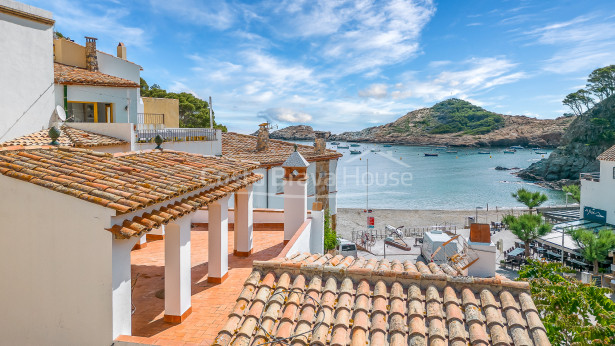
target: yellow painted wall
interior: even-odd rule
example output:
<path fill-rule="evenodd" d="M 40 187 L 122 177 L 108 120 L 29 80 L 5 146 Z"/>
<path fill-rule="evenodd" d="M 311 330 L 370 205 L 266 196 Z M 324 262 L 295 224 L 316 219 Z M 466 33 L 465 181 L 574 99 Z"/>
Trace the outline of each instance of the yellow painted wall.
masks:
<path fill-rule="evenodd" d="M 142 97 L 144 105 L 144 113 L 149 113 L 164 114 L 164 123 L 165 127 L 170 128 L 179 128 L 179 100 L 176 99 L 160 98 Z"/>
<path fill-rule="evenodd" d="M 58 63 L 73 66 L 77 66 L 82 68 L 86 68 L 86 60 L 85 47 L 81 45 L 75 43 L 62 38 L 54 39 L 54 61 Z"/>

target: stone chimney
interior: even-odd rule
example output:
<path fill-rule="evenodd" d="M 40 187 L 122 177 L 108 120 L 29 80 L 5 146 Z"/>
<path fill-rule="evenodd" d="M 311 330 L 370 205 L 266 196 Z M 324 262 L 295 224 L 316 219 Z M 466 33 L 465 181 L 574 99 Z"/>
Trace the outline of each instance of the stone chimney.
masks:
<path fill-rule="evenodd" d="M 328 136 L 329 132 L 319 131 L 314 131 L 315 135 L 314 148 L 315 154 L 324 154 L 326 149 L 326 140 Z"/>
<path fill-rule="evenodd" d="M 269 132 L 268 123 L 263 123 L 259 125 L 259 129 L 257 137 L 257 145 L 256 150 L 259 151 L 263 151 L 267 150 L 269 141 Z"/>
<path fill-rule="evenodd" d="M 89 37 L 86 36 L 86 46 L 85 50 L 86 54 L 86 67 L 88 71 L 99 71 L 97 57 L 96 42 L 97 38 Z"/>
<path fill-rule="evenodd" d="M 120 41 L 117 47 L 117 57 L 124 60 L 127 60 L 126 50 L 126 46 L 121 42 Z"/>

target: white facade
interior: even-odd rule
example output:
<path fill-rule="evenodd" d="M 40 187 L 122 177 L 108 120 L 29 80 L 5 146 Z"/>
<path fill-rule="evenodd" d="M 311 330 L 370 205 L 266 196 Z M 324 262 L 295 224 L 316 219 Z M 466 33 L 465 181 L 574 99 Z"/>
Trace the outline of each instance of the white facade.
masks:
<path fill-rule="evenodd" d="M 606 222 L 615 226 L 615 161 L 600 160 L 600 175 L 599 179 L 581 178 L 581 188 L 580 215 L 583 216 L 584 214 L 585 207 L 589 207 L 601 210 L 606 211 Z"/>
<path fill-rule="evenodd" d="M 4 345 L 109 345 L 117 335 L 114 335 L 112 321 L 114 315 L 112 290 L 117 286 L 128 285 L 128 295 L 130 286 L 130 276 L 121 281 L 121 272 L 114 272 L 113 264 L 118 264 L 112 234 L 103 229 L 110 227 L 110 220 L 115 211 L 93 204 L 29 183 L 0 175 L 0 189 L 7 198 L 0 199 L 0 216 L 3 222 L 0 232 L 0 249 L 3 259 L 0 263 L 0 304 L 6 312 L 0 318 L 0 334 Z M 124 307 L 130 316 L 130 304 Z M 114 274 L 120 276 L 114 279 Z"/>
<path fill-rule="evenodd" d="M 140 94 L 139 88 L 104 87 L 81 85 L 67 85 L 67 98 L 69 102 L 82 102 L 104 104 L 112 104 L 113 123 L 137 123 L 137 115 L 139 108 L 144 106 L 139 102 Z M 55 104 L 64 107 L 64 85 L 55 84 Z M 98 122 L 105 122 L 104 113 L 106 109 L 102 105 L 98 107 Z"/>
<path fill-rule="evenodd" d="M 468 240 L 468 244 L 470 248 L 475 252 L 479 259 L 471 265 L 468 269 L 468 276 L 479 277 L 495 277 L 496 250 L 496 246 L 492 242 L 488 243 L 472 242 Z"/>
<path fill-rule="evenodd" d="M 53 50 L 53 25 L 5 13 L 2 6 L 51 21 L 52 13 L 34 7 L 10 0 L 0 0 L 0 32 L 2 36 L 0 43 L 0 105 L 2 109 L 2 117 L 0 117 L 0 142 L 7 141 L 48 127 L 55 105 L 54 91 Z"/>

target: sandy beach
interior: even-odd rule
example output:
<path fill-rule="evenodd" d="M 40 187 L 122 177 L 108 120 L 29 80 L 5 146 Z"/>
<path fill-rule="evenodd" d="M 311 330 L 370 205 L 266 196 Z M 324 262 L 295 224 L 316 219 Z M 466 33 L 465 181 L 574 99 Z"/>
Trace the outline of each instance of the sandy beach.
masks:
<path fill-rule="evenodd" d="M 402 225 L 407 228 L 449 225 L 457 226 L 458 229 L 462 229 L 467 223 L 467 217 L 475 217 L 478 213 L 478 221 L 482 223 L 500 222 L 503 215 L 511 214 L 518 215 L 528 210 L 524 208 L 509 208 L 505 209 L 495 209 L 463 210 L 408 210 L 386 209 L 373 209 L 372 215 L 375 219 L 375 229 L 382 231 L 387 224 L 397 227 Z M 366 215 L 362 209 L 348 208 L 338 208 L 337 217 L 337 231 L 339 236 L 350 240 L 352 231 L 358 231 L 366 229 Z"/>

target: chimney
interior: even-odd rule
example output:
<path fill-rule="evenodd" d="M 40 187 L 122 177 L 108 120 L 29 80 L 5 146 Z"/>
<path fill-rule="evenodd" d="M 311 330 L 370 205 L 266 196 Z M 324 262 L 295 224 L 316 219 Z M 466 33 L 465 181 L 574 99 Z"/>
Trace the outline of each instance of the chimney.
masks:
<path fill-rule="evenodd" d="M 262 151 L 267 150 L 268 146 L 269 138 L 269 132 L 268 123 L 263 123 L 259 125 L 259 129 L 257 137 L 257 145 L 256 150 L 258 151 Z"/>
<path fill-rule="evenodd" d="M 89 37 L 86 36 L 86 50 L 85 48 L 86 56 L 86 67 L 88 71 L 99 71 L 97 57 L 96 42 L 97 38 Z"/>
<path fill-rule="evenodd" d="M 123 59 L 123 60 L 127 60 L 126 49 L 125 45 L 121 42 L 120 41 L 117 47 L 117 57 Z"/>
<path fill-rule="evenodd" d="M 328 132 L 320 131 L 315 131 L 315 135 L 314 148 L 315 154 L 320 155 L 320 154 L 324 154 L 326 149 L 326 138 L 327 138 L 329 134 Z"/>

